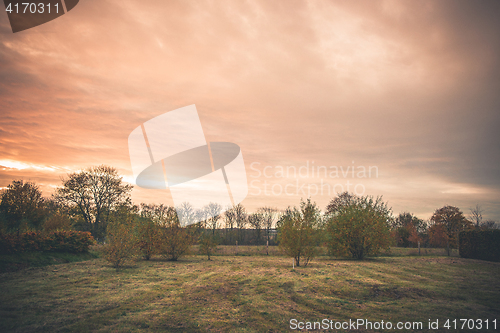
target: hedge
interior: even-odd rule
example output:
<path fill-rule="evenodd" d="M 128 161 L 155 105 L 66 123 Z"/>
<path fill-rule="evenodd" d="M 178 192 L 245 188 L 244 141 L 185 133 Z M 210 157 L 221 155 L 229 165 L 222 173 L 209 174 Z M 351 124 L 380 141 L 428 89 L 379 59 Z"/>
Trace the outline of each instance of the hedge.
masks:
<path fill-rule="evenodd" d="M 0 254 L 8 254 L 25 252 L 42 251 L 47 252 L 51 251 L 58 252 L 70 252 L 74 253 L 85 252 L 89 251 L 89 246 L 93 244 L 94 240 L 90 233 L 91 232 L 69 231 L 55 231 L 50 233 L 34 232 L 29 232 L 18 234 L 0 234 Z"/>
<path fill-rule="evenodd" d="M 500 261 L 500 230 L 468 230 L 459 232 L 459 253 L 461 257 L 493 261 Z"/>

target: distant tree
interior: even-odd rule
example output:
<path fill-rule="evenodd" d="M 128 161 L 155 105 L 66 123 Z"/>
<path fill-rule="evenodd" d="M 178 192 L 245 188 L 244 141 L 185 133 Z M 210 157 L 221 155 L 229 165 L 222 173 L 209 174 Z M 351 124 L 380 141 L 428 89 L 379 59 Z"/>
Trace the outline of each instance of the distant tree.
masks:
<path fill-rule="evenodd" d="M 183 255 L 187 253 L 190 247 L 194 242 L 196 238 L 196 230 L 197 226 L 192 224 L 185 227 L 181 226 L 175 207 L 165 207 L 161 214 L 161 218 L 159 221 L 160 227 L 160 235 L 159 252 L 169 260 L 176 261 Z"/>
<path fill-rule="evenodd" d="M 225 235 L 226 241 L 226 245 L 229 241 L 229 244 L 233 244 L 234 240 L 233 241 L 234 233 L 234 228 L 236 225 L 236 214 L 234 207 L 235 209 L 234 205 L 233 207 L 228 207 L 225 212 L 224 214 L 224 218 L 226 231 L 226 237 Z M 229 236 L 228 234 L 229 231 Z"/>
<path fill-rule="evenodd" d="M 460 231 L 468 229 L 473 227 L 471 222 L 465 218 L 463 214 L 458 207 L 450 206 L 445 206 L 441 208 L 436 210 L 431 218 L 431 220 L 435 225 L 439 225 L 443 227 L 446 235 L 446 239 L 448 255 L 450 255 L 450 247 L 454 248 L 458 248 L 458 234 Z"/>
<path fill-rule="evenodd" d="M 44 205 L 45 201 L 39 188 L 34 182 L 25 182 L 22 180 L 15 180 L 4 189 L 0 194 L 0 214 L 3 221 L 3 228 L 6 231 L 24 231 L 28 229 L 40 229 L 46 214 L 45 206 Z"/>
<path fill-rule="evenodd" d="M 207 217 L 205 220 L 205 228 L 210 229 L 212 233 L 213 236 L 215 236 L 215 232 L 218 227 L 219 219 L 220 221 L 222 208 L 218 203 L 209 203 L 205 208 L 204 206 L 205 216 Z"/>
<path fill-rule="evenodd" d="M 305 202 L 301 200 L 300 209 L 289 207 L 281 217 L 277 224 L 279 245 L 286 255 L 294 258 L 295 265 L 300 266 L 302 262 L 306 266 L 317 254 L 317 247 L 321 241 L 321 230 L 322 224 L 321 211 L 314 202 L 313 204 L 309 198 Z"/>
<path fill-rule="evenodd" d="M 203 210 L 196 211 L 193 207 L 189 202 L 183 202 L 180 206 L 176 207 L 176 211 L 178 216 L 179 221 L 181 224 L 181 226 L 186 226 L 194 224 L 194 222 L 198 219 L 204 219 L 203 216 L 199 216 L 204 214 Z"/>
<path fill-rule="evenodd" d="M 218 243 L 218 237 L 215 232 L 217 228 L 222 208 L 219 204 L 215 203 L 210 203 L 204 207 L 203 212 L 204 217 L 201 225 L 201 233 L 198 240 L 199 246 L 199 252 L 203 254 L 207 255 L 208 260 L 211 260 L 211 256 L 215 251 L 217 247 Z"/>
<path fill-rule="evenodd" d="M 476 229 L 493 229 L 498 228 L 498 226 L 495 221 L 491 220 L 487 220 L 483 222 L 483 210 L 480 205 L 476 205 L 475 207 L 470 209 L 469 220 L 473 225 Z"/>
<path fill-rule="evenodd" d="M 500 225 L 499 223 L 492 220 L 487 220 L 481 223 L 481 229 L 500 229 Z"/>
<path fill-rule="evenodd" d="M 261 207 L 256 211 L 262 215 L 263 223 L 264 226 L 266 230 L 266 234 L 267 242 L 269 242 L 270 238 L 270 231 L 275 225 L 279 218 L 279 212 L 277 208 L 271 207 Z"/>
<path fill-rule="evenodd" d="M 360 197 L 349 194 L 349 200 L 331 209 L 327 217 L 327 225 L 326 229 L 329 237 L 328 246 L 330 255 L 351 256 L 357 259 L 362 259 L 366 256 L 378 254 L 382 249 L 388 249 L 391 243 L 389 227 L 392 221 L 392 214 L 386 203 L 383 202 L 381 197 L 374 198 L 370 196 Z"/>
<path fill-rule="evenodd" d="M 407 212 L 399 214 L 397 218 L 393 220 L 392 225 L 393 232 L 395 235 L 396 241 L 398 246 L 407 247 L 411 244 L 415 245 L 421 240 L 421 236 L 426 230 L 426 226 L 425 222 L 412 214 Z"/>
<path fill-rule="evenodd" d="M 256 244 L 260 244 L 261 238 L 261 233 L 264 222 L 263 215 L 260 213 L 256 212 L 249 215 L 248 216 L 248 222 L 251 227 L 255 230 L 256 234 Z"/>
<path fill-rule="evenodd" d="M 161 236 L 160 225 L 166 208 L 162 205 L 158 205 L 141 203 L 138 217 L 135 226 L 137 238 L 137 245 L 144 259 L 149 260 L 154 255 L 158 253 L 161 241 Z"/>
<path fill-rule="evenodd" d="M 243 235 L 242 230 L 245 229 L 247 222 L 247 213 L 245 207 L 240 203 L 233 207 L 234 212 L 234 216 L 238 232 L 238 240 L 240 244 L 242 243 L 243 239 Z"/>
<path fill-rule="evenodd" d="M 483 212 L 479 204 L 477 204 L 474 208 L 470 208 L 470 213 L 469 218 L 470 222 L 474 225 L 475 228 L 480 228 L 480 227 L 482 223 L 482 212 Z"/>
<path fill-rule="evenodd" d="M 56 200 L 70 207 L 77 207 L 79 212 L 88 228 L 91 232 L 95 239 L 103 239 L 109 219 L 110 215 L 116 208 L 125 204 L 130 204 L 130 191 L 134 188 L 130 185 L 124 184 L 116 169 L 108 166 L 100 165 L 102 166 L 91 167 L 80 172 L 69 174 L 67 179 L 63 179 L 63 186 L 57 189 L 54 196 Z"/>

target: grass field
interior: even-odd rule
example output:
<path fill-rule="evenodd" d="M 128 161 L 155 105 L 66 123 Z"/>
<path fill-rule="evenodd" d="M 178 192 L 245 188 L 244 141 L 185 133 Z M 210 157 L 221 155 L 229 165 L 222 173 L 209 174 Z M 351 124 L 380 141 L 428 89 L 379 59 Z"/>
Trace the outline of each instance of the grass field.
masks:
<path fill-rule="evenodd" d="M 338 260 L 321 257 L 312 262 L 309 266 L 292 269 L 292 259 L 281 256 L 247 255 L 231 255 L 232 248 L 222 247 L 212 261 L 207 261 L 205 256 L 188 256 L 177 262 L 164 261 L 159 258 L 149 261 L 139 261 L 119 270 L 112 268 L 102 259 L 30 268 L 0 274 L 0 332 L 87 332 L 169 331 L 174 332 L 290 332 L 290 320 L 307 321 L 363 319 L 381 322 L 422 322 L 424 330 L 403 330 L 408 331 L 427 331 L 428 320 L 439 320 L 440 329 L 432 332 L 452 332 L 442 327 L 446 319 L 467 318 L 489 320 L 490 324 L 495 318 L 500 325 L 500 264 L 481 261 L 441 256 L 428 252 L 426 256 L 404 256 L 414 250 L 395 249 L 391 256 L 374 258 L 366 261 Z M 245 253 L 245 248 L 240 246 L 239 253 Z M 371 331 L 361 328 L 355 332 Z"/>

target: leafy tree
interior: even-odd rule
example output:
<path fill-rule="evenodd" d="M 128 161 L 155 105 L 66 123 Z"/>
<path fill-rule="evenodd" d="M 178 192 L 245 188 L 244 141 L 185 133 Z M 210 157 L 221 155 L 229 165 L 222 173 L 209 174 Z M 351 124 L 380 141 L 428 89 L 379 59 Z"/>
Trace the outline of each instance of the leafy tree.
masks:
<path fill-rule="evenodd" d="M 101 165 L 96 167 L 91 167 L 80 172 L 69 174 L 67 179 L 63 180 L 63 186 L 57 189 L 54 197 L 60 202 L 70 207 L 76 207 L 88 229 L 96 239 L 103 239 L 110 215 L 117 207 L 130 202 L 130 191 L 133 189 L 131 185 L 124 184 L 116 169 L 108 166 Z"/>
<path fill-rule="evenodd" d="M 301 200 L 300 209 L 289 207 L 281 217 L 277 224 L 279 245 L 286 255 L 294 258 L 296 266 L 300 266 L 302 261 L 305 267 L 317 254 L 317 247 L 320 242 L 320 231 L 322 219 L 320 210 L 314 202 L 313 204 L 309 198 L 305 202 Z"/>
<path fill-rule="evenodd" d="M 353 203 L 358 199 L 355 195 L 348 192 L 344 192 L 339 195 L 330 201 L 326 208 L 325 215 L 331 215 L 336 213 Z"/>
<path fill-rule="evenodd" d="M 215 235 L 211 233 L 211 231 L 207 229 L 203 229 L 200 237 L 199 238 L 199 252 L 208 256 L 208 260 L 211 260 L 211 256 L 215 251 L 217 247 L 218 243 Z"/>
<path fill-rule="evenodd" d="M 464 217 L 463 213 L 461 212 L 459 208 L 452 206 L 445 206 L 441 208 L 436 210 L 431 218 L 431 220 L 435 225 L 439 225 L 443 227 L 446 235 L 446 244 L 448 252 L 448 255 L 450 255 L 450 247 L 454 248 L 458 248 L 458 234 L 460 231 L 472 228 L 472 223 Z"/>
<path fill-rule="evenodd" d="M 145 260 L 149 260 L 152 256 L 158 252 L 159 243 L 161 242 L 160 235 L 159 216 L 163 210 L 163 205 L 158 206 L 156 205 L 149 205 L 142 203 L 136 225 L 137 245 Z"/>
<path fill-rule="evenodd" d="M 40 229 L 46 215 L 46 211 L 44 205 L 45 201 L 39 188 L 34 182 L 25 182 L 22 180 L 15 180 L 10 184 L 0 194 L 0 215 L 2 215 L 3 227 L 6 231 L 24 231 L 28 229 Z"/>
<path fill-rule="evenodd" d="M 428 232 L 429 242 L 432 247 L 436 247 L 441 248 L 447 247 L 448 241 L 448 237 L 446 233 L 446 231 L 443 224 L 434 224 L 429 227 Z"/>
<path fill-rule="evenodd" d="M 113 212 L 107 225 L 106 234 L 106 242 L 102 249 L 103 257 L 112 264 L 115 268 L 119 268 L 137 254 L 137 238 L 134 230 L 137 223 L 137 216 L 127 205 L 122 205 Z"/>
<path fill-rule="evenodd" d="M 42 230 L 46 232 L 57 231 L 67 231 L 74 230 L 73 221 L 68 213 L 67 209 L 53 199 L 46 199 L 44 203 L 45 208 L 46 212 L 46 217 L 43 223 Z"/>
<path fill-rule="evenodd" d="M 366 256 L 378 254 L 382 249 L 388 249 L 391 243 L 389 227 L 392 217 L 391 211 L 387 204 L 383 202 L 381 197 L 374 198 L 370 196 L 360 197 L 352 195 L 347 196 L 343 196 L 349 200 L 340 199 L 342 203 L 329 210 L 327 221 L 327 233 L 329 237 L 328 246 L 330 255 L 348 256 L 349 255 L 357 259 L 362 259 Z"/>
<path fill-rule="evenodd" d="M 407 247 L 411 245 L 411 244 L 416 245 L 421 239 L 421 234 L 425 233 L 426 227 L 425 222 L 412 214 L 407 212 L 403 213 L 400 213 L 398 217 L 393 220 L 392 226 L 396 241 L 398 246 Z"/>
<path fill-rule="evenodd" d="M 159 245 L 160 239 L 160 227 L 151 219 L 143 217 L 138 217 L 135 225 L 136 231 L 137 241 L 137 245 L 142 255 L 145 260 L 149 260 L 153 255 L 157 253 L 157 249 Z"/>
<path fill-rule="evenodd" d="M 169 260 L 176 261 L 183 255 L 187 253 L 190 247 L 195 242 L 195 225 L 189 225 L 186 227 L 182 227 L 179 220 L 176 209 L 172 207 L 163 206 L 161 212 L 159 221 L 160 229 L 159 236 L 160 234 L 159 252 Z"/>

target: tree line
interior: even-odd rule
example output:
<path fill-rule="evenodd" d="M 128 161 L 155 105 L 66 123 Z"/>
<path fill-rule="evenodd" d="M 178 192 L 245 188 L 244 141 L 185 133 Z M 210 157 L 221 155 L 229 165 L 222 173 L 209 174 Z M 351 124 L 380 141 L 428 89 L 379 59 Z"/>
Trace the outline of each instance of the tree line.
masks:
<path fill-rule="evenodd" d="M 198 244 L 200 251 L 210 256 L 218 244 L 276 245 L 277 241 L 285 253 L 294 258 L 296 265 L 305 265 L 317 255 L 318 246 L 326 246 L 330 255 L 339 256 L 349 256 L 360 259 L 375 254 L 394 245 L 406 247 L 415 245 L 451 248 L 458 248 L 458 234 L 461 230 L 493 228 L 497 226 L 493 221 L 482 221 L 482 211 L 479 205 L 472 209 L 468 219 L 458 207 L 447 206 L 437 209 L 429 220 L 425 221 L 405 211 L 394 218 L 391 210 L 381 197 L 359 196 L 345 192 L 332 199 L 324 212 L 309 198 L 296 207 L 289 207 L 282 211 L 272 207 L 262 207 L 250 214 L 241 203 L 221 213 L 224 208 L 213 202 L 197 212 L 185 203 L 178 210 L 171 206 L 147 204 L 133 205 L 130 196 L 132 186 L 124 183 L 115 168 L 101 165 L 67 175 L 51 197 L 43 197 L 38 185 L 31 181 L 15 180 L 0 193 L 0 233 L 8 233 L 39 230 L 40 231 L 69 230 L 89 231 L 97 241 L 107 243 L 109 256 L 122 257 L 121 251 L 128 251 L 127 244 L 148 259 L 155 254 L 162 254 L 174 261 L 193 244 Z M 183 221 L 195 217 L 202 222 L 185 227 L 180 226 L 178 214 L 183 214 Z M 122 245 L 112 249 L 112 242 Z"/>

